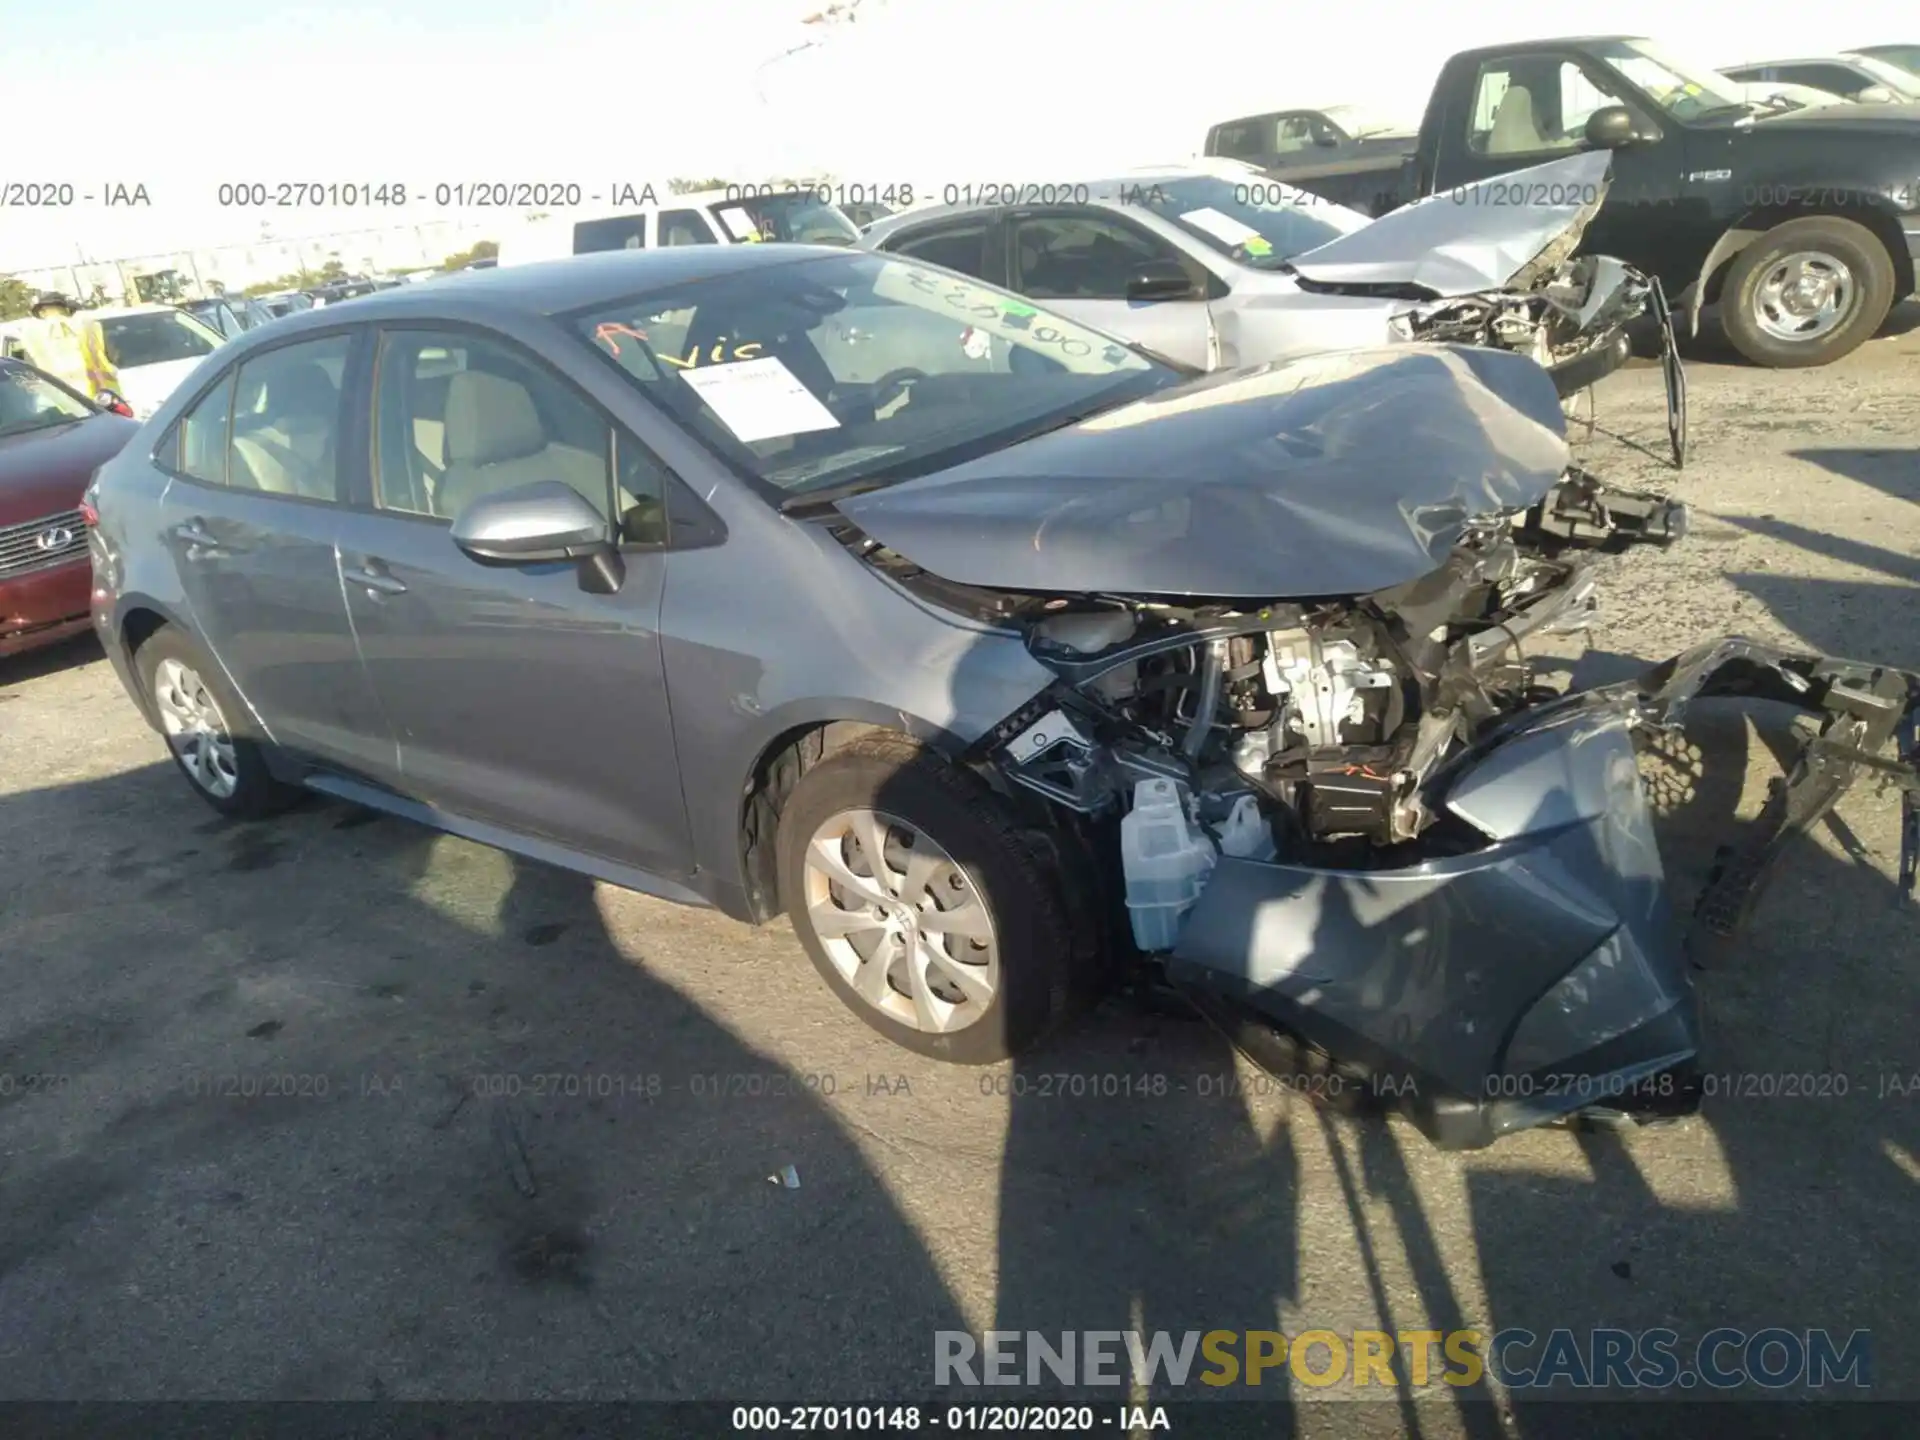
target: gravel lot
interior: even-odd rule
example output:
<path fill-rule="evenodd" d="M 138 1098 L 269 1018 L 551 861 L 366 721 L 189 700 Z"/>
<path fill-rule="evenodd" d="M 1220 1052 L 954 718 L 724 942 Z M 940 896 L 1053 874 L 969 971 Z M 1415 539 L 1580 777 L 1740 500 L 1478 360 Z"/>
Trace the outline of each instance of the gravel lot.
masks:
<path fill-rule="evenodd" d="M 1821 833 L 1795 848 L 1732 963 L 1700 976 L 1717 1072 L 1829 1076 L 1825 1098 L 1716 1099 L 1694 1120 L 1625 1134 L 1534 1132 L 1470 1156 L 1436 1153 L 1409 1126 L 1340 1121 L 1258 1082 L 1203 1026 L 1117 998 L 1018 1070 L 945 1070 L 891 1049 L 839 1009 L 783 924 L 759 932 L 318 800 L 267 826 L 230 827 L 191 795 L 89 642 L 0 664 L 0 982 L 0 1339 L 0 1398 L 921 1398 L 931 1394 L 935 1329 L 1671 1327 L 1693 1337 L 1715 1326 L 1872 1329 L 1875 1391 L 1920 1399 L 1913 1219 L 1920 1196 L 1920 931 L 1892 905 L 1896 803 L 1860 785 Z M 1693 361 L 1694 459 L 1678 478 L 1665 465 L 1657 369 L 1636 367 L 1601 386 L 1588 465 L 1613 480 L 1674 488 L 1695 506 L 1695 534 L 1676 553 L 1629 556 L 1607 580 L 1603 651 L 1651 661 L 1722 629 L 1920 668 L 1920 307 L 1909 306 L 1888 335 L 1827 371 L 1760 373 L 1705 350 Z M 1703 721 L 1697 773 L 1674 771 L 1670 864 L 1684 888 L 1777 768 L 1766 735 L 1724 714 Z M 1550 1433 L 1553 1407 L 1463 1407 L 1369 1406 L 1368 1427 L 1469 1435 Z M 1327 1428 L 1304 1406 L 1272 1413 L 1269 1435 Z"/>

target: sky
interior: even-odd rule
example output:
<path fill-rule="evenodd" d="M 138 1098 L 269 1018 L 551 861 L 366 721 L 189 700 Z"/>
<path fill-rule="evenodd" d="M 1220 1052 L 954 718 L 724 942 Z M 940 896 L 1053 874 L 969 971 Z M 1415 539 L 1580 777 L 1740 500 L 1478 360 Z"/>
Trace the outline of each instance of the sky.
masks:
<path fill-rule="evenodd" d="M 1071 181 L 1101 171 L 1195 155 L 1211 122 L 1259 110 L 1354 101 L 1387 105 L 1416 122 L 1438 65 L 1457 48 L 1580 31 L 1583 13 L 1545 14 L 1533 0 L 1484 0 L 1440 24 L 1433 6 L 1366 0 L 1310 9 L 1246 0 L 860 0 L 857 21 L 828 30 L 799 23 L 828 0 L 397 0 L 382 7 L 259 0 L 0 0 L 0 107 L 40 143 L 6 147 L 0 186 L 50 181 L 74 186 L 74 209 L 0 208 L 0 271 L 259 240 L 265 223 L 276 237 L 448 218 L 433 189 L 479 181 L 578 184 L 582 198 L 681 175 L 747 179 L 801 171 L 866 185 Z M 1612 0 L 1608 24 L 1618 32 L 1647 34 L 1707 66 L 1764 58 L 1765 37 L 1802 33 L 1805 4 L 1747 0 L 1731 28 L 1729 0 Z M 221 184 L 405 185 L 406 209 L 249 209 L 221 205 Z M 1908 0 L 1838 0 L 1820 10 L 1822 32 L 1838 46 L 1920 40 L 1920 15 Z M 148 206 L 108 207 L 99 198 L 114 184 L 146 187 Z"/>

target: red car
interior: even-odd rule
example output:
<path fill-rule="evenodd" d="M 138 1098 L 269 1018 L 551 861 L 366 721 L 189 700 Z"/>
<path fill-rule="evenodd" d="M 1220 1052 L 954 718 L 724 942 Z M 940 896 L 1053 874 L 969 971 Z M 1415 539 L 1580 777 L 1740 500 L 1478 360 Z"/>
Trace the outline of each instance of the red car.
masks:
<path fill-rule="evenodd" d="M 0 359 L 0 657 L 60 641 L 90 628 L 91 568 L 83 494 L 95 470 L 120 451 L 140 426 L 121 401 L 105 409 L 40 370 L 19 361 Z"/>

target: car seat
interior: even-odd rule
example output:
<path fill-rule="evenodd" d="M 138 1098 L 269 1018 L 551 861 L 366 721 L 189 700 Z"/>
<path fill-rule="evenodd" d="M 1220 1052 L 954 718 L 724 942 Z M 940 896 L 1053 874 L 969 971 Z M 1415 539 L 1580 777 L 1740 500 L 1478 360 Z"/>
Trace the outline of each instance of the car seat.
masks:
<path fill-rule="evenodd" d="M 1525 86 L 1511 86 L 1499 102 L 1487 140 L 1486 153 L 1493 155 L 1529 153 L 1551 148 L 1551 144 L 1540 131 L 1531 93 Z"/>
<path fill-rule="evenodd" d="M 608 500 L 608 456 L 550 440 L 530 391 L 517 381 L 487 371 L 469 370 L 453 375 L 448 383 L 444 436 L 446 468 L 435 490 L 435 512 L 451 519 L 478 498 L 541 481 L 559 481 L 572 487 L 604 514 Z M 618 494 L 623 514 L 639 503 L 623 489 Z"/>

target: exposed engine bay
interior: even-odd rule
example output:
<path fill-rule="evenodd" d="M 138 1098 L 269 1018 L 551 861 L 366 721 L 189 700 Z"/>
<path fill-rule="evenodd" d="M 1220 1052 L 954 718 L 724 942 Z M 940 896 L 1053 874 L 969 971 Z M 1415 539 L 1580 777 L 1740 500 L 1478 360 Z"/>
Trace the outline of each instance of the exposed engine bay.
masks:
<path fill-rule="evenodd" d="M 841 502 L 838 542 L 921 599 L 1016 633 L 1052 678 L 958 757 L 1091 857 L 1112 931 L 1258 1063 L 1308 1054 L 1378 1079 L 1439 1144 L 1470 1147 L 1565 1115 L 1666 1115 L 1692 1108 L 1702 1039 L 1689 965 L 1740 925 L 1784 840 L 1817 823 L 1862 775 L 1903 792 L 1901 885 L 1920 880 L 1920 677 L 1889 667 L 1715 636 L 1625 682 L 1582 689 L 1553 659 L 1592 627 L 1601 556 L 1684 539 L 1688 512 L 1672 498 L 1612 487 L 1571 462 L 1560 401 L 1539 365 L 1482 346 L 1424 345 L 1310 359 L 1194 382 L 1173 401 L 1047 436 L 1026 452 Z M 1693 700 L 1719 695 L 1784 702 L 1818 721 L 1758 820 L 1726 855 L 1683 927 L 1672 914 L 1638 757 L 1645 741 L 1682 723 Z"/>
<path fill-rule="evenodd" d="M 1653 283 L 1638 271 L 1611 257 L 1588 255 L 1558 265 L 1530 284 L 1419 304 L 1395 318 L 1394 325 L 1405 339 L 1491 346 L 1527 355 L 1552 372 L 1578 377 L 1578 383 L 1561 383 L 1562 395 L 1592 382 L 1585 369 L 1564 369 L 1587 356 L 1621 349 L 1622 326 L 1649 310 Z"/>
<path fill-rule="evenodd" d="M 1038 616 L 1031 625 L 1032 649 L 1064 677 L 1060 690 L 1002 727 L 1008 778 L 1088 816 L 1107 813 L 1125 801 L 1129 784 L 1150 777 L 1173 777 L 1192 793 L 1201 826 L 1223 818 L 1245 797 L 1256 803 L 1269 852 L 1308 860 L 1329 847 L 1392 846 L 1418 839 L 1437 819 L 1421 794 L 1425 779 L 1488 724 L 1538 702 L 1543 694 L 1526 661 L 1528 637 L 1583 631 L 1591 622 L 1594 581 L 1583 552 L 1673 541 L 1685 533 L 1685 507 L 1654 495 L 1614 491 L 1576 469 L 1541 502 L 1520 515 L 1471 526 L 1446 566 L 1417 581 L 1357 599 L 1245 609 L 1088 600 Z"/>

